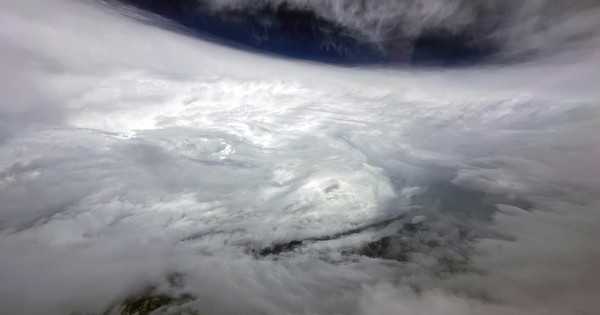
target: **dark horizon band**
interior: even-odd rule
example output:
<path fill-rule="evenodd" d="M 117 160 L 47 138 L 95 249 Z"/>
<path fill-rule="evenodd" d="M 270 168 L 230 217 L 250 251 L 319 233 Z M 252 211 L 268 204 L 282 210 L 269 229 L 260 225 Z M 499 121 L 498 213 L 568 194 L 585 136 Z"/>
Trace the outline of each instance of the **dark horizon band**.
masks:
<path fill-rule="evenodd" d="M 440 27 L 432 27 L 424 30 L 417 36 L 404 33 L 400 30 L 394 30 L 383 40 L 373 41 L 334 21 L 325 19 L 311 10 L 293 7 L 285 2 L 275 5 L 264 3 L 260 6 L 237 8 L 227 8 L 216 12 L 206 1 L 192 0 L 118 0 L 118 1 L 161 16 L 182 26 L 196 36 L 247 49 L 288 57 L 336 64 L 359 65 L 378 64 L 455 66 L 476 64 L 495 61 L 500 48 L 493 41 L 476 33 L 482 31 L 483 25 L 473 25 L 458 31 L 453 31 Z M 485 26 L 490 29 L 485 33 L 492 33 L 493 27 Z"/>

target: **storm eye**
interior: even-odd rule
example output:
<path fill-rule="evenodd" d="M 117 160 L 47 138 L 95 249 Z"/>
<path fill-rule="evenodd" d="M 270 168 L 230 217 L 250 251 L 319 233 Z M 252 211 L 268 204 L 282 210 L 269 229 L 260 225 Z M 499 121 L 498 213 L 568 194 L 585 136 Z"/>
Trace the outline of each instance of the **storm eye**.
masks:
<path fill-rule="evenodd" d="M 351 27 L 335 20 L 325 18 L 315 10 L 308 7 L 293 6 L 285 2 L 275 5 L 268 2 L 260 2 L 259 6 L 252 6 L 245 2 L 233 7 L 220 6 L 216 8 L 205 1 L 185 0 L 118 0 L 160 15 L 184 27 L 197 36 L 242 48 L 283 56 L 329 63 L 355 65 L 378 64 L 417 65 L 461 65 L 481 62 L 494 56 L 494 52 L 490 47 L 473 40 L 468 30 L 461 32 L 450 32 L 441 27 L 437 29 L 425 29 L 415 35 L 401 28 L 397 28 L 383 38 L 371 39 L 355 25 Z"/>
<path fill-rule="evenodd" d="M 490 42 L 479 43 L 470 35 L 466 31 L 456 34 L 443 30 L 435 30 L 431 31 L 427 31 L 419 35 L 412 43 L 413 49 L 411 56 L 411 62 L 417 65 L 430 64 L 453 65 L 463 65 L 482 62 L 493 57 L 497 50 Z"/>

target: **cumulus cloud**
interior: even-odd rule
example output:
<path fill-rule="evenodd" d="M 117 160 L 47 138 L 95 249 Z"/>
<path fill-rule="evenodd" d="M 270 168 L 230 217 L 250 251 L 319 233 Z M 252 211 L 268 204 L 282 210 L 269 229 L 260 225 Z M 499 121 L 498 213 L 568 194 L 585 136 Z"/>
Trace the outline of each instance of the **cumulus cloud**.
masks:
<path fill-rule="evenodd" d="M 594 277 L 600 257 L 593 240 L 597 239 L 598 168 L 599 94 L 593 82 L 600 77 L 597 55 L 577 51 L 575 62 L 564 58 L 545 59 L 522 65 L 461 69 L 396 70 L 343 68 L 274 58 L 222 47 L 139 22 L 106 5 L 89 1 L 56 0 L 51 7 L 43 0 L 30 0 L 0 4 L 0 66 L 0 123 L 0 312 L 29 314 L 100 313 L 150 289 L 173 297 L 188 293 L 192 297 L 173 307 L 200 309 L 202 313 L 284 314 L 289 313 L 334 314 L 507 314 L 564 314 L 595 311 L 599 283 Z"/>

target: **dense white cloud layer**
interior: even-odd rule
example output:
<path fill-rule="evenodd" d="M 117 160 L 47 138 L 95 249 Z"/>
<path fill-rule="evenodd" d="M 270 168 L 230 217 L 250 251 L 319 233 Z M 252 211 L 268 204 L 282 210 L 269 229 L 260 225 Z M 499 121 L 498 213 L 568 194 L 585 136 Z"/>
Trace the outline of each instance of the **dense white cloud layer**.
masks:
<path fill-rule="evenodd" d="M 99 312 L 152 285 L 169 294 L 185 292 L 195 296 L 189 304 L 207 314 L 565 314 L 592 313 L 598 307 L 600 251 L 594 241 L 598 239 L 600 173 L 599 56 L 588 51 L 574 52 L 522 65 L 451 70 L 411 70 L 351 69 L 291 61 L 229 49 L 140 23 L 115 9 L 92 2 L 27 0 L 0 4 L 0 123 L 0 314 L 64 314 L 72 311 Z M 436 275 L 435 260 L 453 250 L 457 218 L 433 206 L 419 210 L 410 199 L 439 182 L 451 182 L 467 190 L 483 192 L 498 203 L 525 200 L 534 205 L 529 212 L 513 205 L 499 205 L 493 222 L 469 222 L 483 233 L 472 247 L 471 272 L 450 277 Z M 396 234 L 405 221 L 395 221 L 381 228 L 360 229 L 403 216 L 406 221 L 421 215 L 448 248 L 416 256 L 409 264 L 345 253 L 385 236 Z M 255 252 L 294 240 L 309 240 L 287 253 L 262 257 Z M 184 276 L 181 284 L 173 288 L 166 280 L 173 272 Z"/>

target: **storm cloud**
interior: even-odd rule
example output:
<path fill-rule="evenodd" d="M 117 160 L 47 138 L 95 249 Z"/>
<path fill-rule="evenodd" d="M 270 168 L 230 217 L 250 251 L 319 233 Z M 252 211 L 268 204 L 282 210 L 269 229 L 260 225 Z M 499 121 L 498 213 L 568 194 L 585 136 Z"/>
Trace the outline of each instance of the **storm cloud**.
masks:
<path fill-rule="evenodd" d="M 68 0 L 3 2 L 0 6 L 0 186 L 0 313 L 18 314 L 120 313 L 138 297 L 163 301 L 156 311 L 169 314 L 194 310 L 205 314 L 591 314 L 598 308 L 600 251 L 596 242 L 600 236 L 600 172 L 599 57 L 595 40 L 522 63 L 456 68 L 351 68 L 289 59 L 231 48 L 165 27 L 164 20 L 112 3 Z"/>

